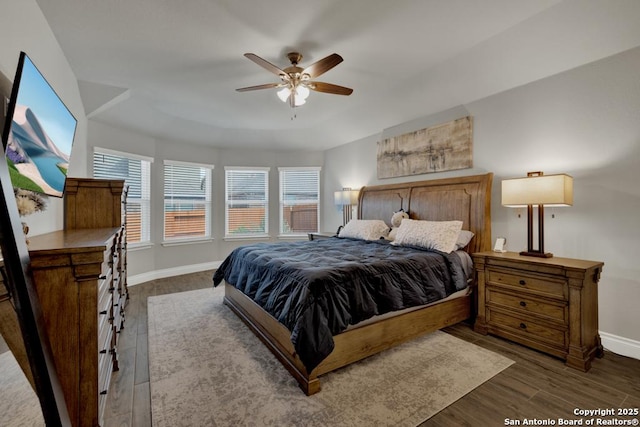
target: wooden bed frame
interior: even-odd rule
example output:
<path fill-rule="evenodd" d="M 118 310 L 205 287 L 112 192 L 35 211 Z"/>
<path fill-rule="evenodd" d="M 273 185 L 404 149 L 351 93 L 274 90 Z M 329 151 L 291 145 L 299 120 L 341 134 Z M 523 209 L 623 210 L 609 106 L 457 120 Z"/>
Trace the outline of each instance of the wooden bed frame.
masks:
<path fill-rule="evenodd" d="M 232 286 L 226 284 L 224 301 L 249 327 L 281 362 L 297 381 L 307 396 L 320 391 L 319 376 L 367 357 L 422 335 L 471 318 L 475 315 L 474 293 L 463 297 L 452 299 L 346 331 L 334 337 L 335 350 L 311 372 L 307 372 L 295 351 L 290 339 L 290 331 L 253 301 Z M 476 234 L 466 249 L 469 253 L 490 250 L 491 244 L 490 201 L 493 174 L 489 174 L 395 184 L 362 187 L 359 197 L 358 219 L 381 219 L 389 223 L 392 213 L 400 209 L 401 203 L 412 219 L 429 220 L 463 220 L 463 228 Z"/>

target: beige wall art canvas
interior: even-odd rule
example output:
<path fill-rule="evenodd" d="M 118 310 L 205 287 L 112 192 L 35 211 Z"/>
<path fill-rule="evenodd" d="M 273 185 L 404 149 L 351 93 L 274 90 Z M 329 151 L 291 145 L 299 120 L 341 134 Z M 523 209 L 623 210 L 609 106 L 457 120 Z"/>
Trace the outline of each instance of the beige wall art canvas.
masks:
<path fill-rule="evenodd" d="M 377 175 L 379 179 L 430 173 L 469 168 L 472 168 L 472 131 L 473 121 L 471 115 L 456 120 L 401 135 L 388 138 L 378 142 L 377 161 Z"/>

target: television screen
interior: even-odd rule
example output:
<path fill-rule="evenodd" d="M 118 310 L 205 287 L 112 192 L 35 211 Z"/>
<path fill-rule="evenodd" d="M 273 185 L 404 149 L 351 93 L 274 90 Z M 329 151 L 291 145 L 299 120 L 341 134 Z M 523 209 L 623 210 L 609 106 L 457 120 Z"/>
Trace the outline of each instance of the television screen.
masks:
<path fill-rule="evenodd" d="M 77 123 L 75 118 L 26 54 L 21 52 L 13 87 L 3 134 L 3 142 L 13 186 L 57 197 L 62 197 Z"/>

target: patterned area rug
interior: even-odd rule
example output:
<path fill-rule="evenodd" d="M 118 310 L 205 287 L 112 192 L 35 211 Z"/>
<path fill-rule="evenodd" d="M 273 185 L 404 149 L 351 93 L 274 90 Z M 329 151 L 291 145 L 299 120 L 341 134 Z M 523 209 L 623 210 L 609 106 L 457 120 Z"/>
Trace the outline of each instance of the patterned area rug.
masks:
<path fill-rule="evenodd" d="M 321 377 L 322 390 L 314 396 L 306 397 L 288 372 L 231 310 L 222 304 L 223 287 L 150 297 L 148 298 L 149 358 L 151 400 L 153 425 L 157 427 L 192 426 L 415 426 L 457 400 L 513 363 L 509 359 L 439 331 L 417 339 Z"/>

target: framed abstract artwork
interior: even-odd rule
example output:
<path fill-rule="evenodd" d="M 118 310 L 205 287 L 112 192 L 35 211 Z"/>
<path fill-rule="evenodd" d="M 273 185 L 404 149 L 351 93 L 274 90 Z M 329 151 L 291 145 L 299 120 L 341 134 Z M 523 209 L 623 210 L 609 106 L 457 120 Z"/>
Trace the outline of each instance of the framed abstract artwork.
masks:
<path fill-rule="evenodd" d="M 378 142 L 377 157 L 377 175 L 378 179 L 423 174 L 469 168 L 473 166 L 472 158 L 473 120 L 470 115 L 456 120 L 385 139 Z"/>

